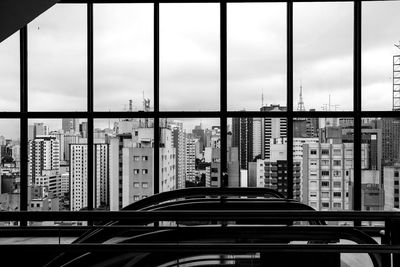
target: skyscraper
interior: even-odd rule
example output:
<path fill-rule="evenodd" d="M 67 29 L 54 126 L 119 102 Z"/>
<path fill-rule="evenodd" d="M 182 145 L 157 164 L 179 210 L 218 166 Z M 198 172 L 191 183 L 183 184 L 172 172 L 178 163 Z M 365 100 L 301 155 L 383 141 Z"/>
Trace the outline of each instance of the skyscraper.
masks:
<path fill-rule="evenodd" d="M 45 136 L 38 136 L 34 139 L 29 141 L 29 149 L 28 174 L 31 178 L 31 183 L 35 185 L 35 180 L 36 176 L 42 176 L 44 170 L 59 170 L 60 166 L 60 147 L 59 140 L 55 139 L 57 137 L 44 135 Z"/>
<path fill-rule="evenodd" d="M 62 129 L 64 132 L 65 133 L 71 132 L 72 133 L 78 133 L 79 131 L 79 119 L 65 118 L 63 118 L 62 121 Z"/>
<path fill-rule="evenodd" d="M 70 144 L 70 207 L 71 211 L 77 211 L 83 208 L 87 207 L 87 182 L 88 178 L 87 167 L 88 169 L 87 160 L 87 151 L 88 147 L 87 144 Z M 108 144 L 94 144 L 94 160 L 95 164 L 94 168 L 95 202 L 94 207 L 107 206 L 108 204 L 108 185 L 109 181 L 108 172 Z"/>
<path fill-rule="evenodd" d="M 262 120 L 262 159 L 269 159 L 271 155 L 271 150 L 270 150 L 272 139 L 281 138 L 287 138 L 287 122 L 286 118 L 281 118 L 264 117 Z M 264 112 L 267 111 L 286 111 L 286 107 L 282 107 L 279 105 L 271 105 L 269 106 L 263 106 L 260 110 Z"/>

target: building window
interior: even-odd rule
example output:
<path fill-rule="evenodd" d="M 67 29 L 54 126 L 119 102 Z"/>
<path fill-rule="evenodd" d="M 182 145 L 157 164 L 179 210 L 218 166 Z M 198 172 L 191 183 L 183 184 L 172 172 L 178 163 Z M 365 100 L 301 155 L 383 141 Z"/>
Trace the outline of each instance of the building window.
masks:
<path fill-rule="evenodd" d="M 142 156 L 142 161 L 148 161 L 148 156 Z"/>
<path fill-rule="evenodd" d="M 341 198 L 342 194 L 341 196 L 341 192 L 333 192 L 333 197 L 337 198 Z"/>
<path fill-rule="evenodd" d="M 327 181 L 322 181 L 321 184 L 322 187 L 329 187 L 329 182 Z"/>
<path fill-rule="evenodd" d="M 335 170 L 333 170 L 333 177 L 341 177 L 341 171 Z"/>
<path fill-rule="evenodd" d="M 135 169 L 133 170 L 135 175 L 139 174 L 140 170 L 139 169 Z"/>
<path fill-rule="evenodd" d="M 312 198 L 316 198 L 317 197 L 317 193 L 315 192 L 310 192 L 310 197 Z"/>
<path fill-rule="evenodd" d="M 142 174 L 148 174 L 148 169 L 142 169 Z"/>
<path fill-rule="evenodd" d="M 323 198 L 329 198 L 329 192 L 321 192 L 322 199 Z"/>
<path fill-rule="evenodd" d="M 329 208 L 330 204 L 329 206 L 329 202 L 322 202 L 321 204 L 322 208 Z"/>
<path fill-rule="evenodd" d="M 336 156 L 340 156 L 341 154 L 341 149 L 333 149 L 333 155 Z"/>
<path fill-rule="evenodd" d="M 341 182 L 339 181 L 334 181 L 333 183 L 333 187 L 336 188 L 341 188 Z"/>
<path fill-rule="evenodd" d="M 317 150 L 313 149 L 311 150 L 310 151 L 310 155 L 317 155 Z"/>
<path fill-rule="evenodd" d="M 140 157 L 138 156 L 134 156 L 134 161 L 138 162 L 139 160 L 140 162 Z"/>
<path fill-rule="evenodd" d="M 321 170 L 321 175 L 324 176 L 329 176 L 329 171 L 327 170 L 323 170 L 322 172 Z"/>
<path fill-rule="evenodd" d="M 134 187 L 135 188 L 139 188 L 140 187 L 140 183 L 139 182 L 135 182 L 133 183 Z"/>
<path fill-rule="evenodd" d="M 329 160 L 321 160 L 321 166 L 329 166 Z"/>
<path fill-rule="evenodd" d="M 341 160 L 334 160 L 333 162 L 333 166 L 341 166 Z"/>
<path fill-rule="evenodd" d="M 322 149 L 321 152 L 322 155 L 329 155 L 329 149 Z"/>
<path fill-rule="evenodd" d="M 341 203 L 334 202 L 333 204 L 333 208 L 337 209 L 341 209 L 342 207 Z"/>
<path fill-rule="evenodd" d="M 148 182 L 142 182 L 142 187 L 144 188 L 148 188 Z"/>
<path fill-rule="evenodd" d="M 136 201 L 140 200 L 140 196 L 138 195 L 134 195 L 134 201 Z"/>

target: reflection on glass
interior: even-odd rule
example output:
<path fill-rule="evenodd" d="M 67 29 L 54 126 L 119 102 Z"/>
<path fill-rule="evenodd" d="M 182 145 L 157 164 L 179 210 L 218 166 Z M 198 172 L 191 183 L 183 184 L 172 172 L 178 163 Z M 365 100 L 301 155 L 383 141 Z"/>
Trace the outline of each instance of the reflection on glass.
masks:
<path fill-rule="evenodd" d="M 87 146 L 87 121 L 83 119 L 69 118 L 61 119 L 29 119 L 28 125 L 28 209 L 34 211 L 78 211 L 87 208 L 87 186 L 88 176 L 87 155 L 88 151 Z M 64 222 L 46 222 L 51 225 L 57 225 Z M 42 222 L 30 222 L 34 225 L 42 225 Z M 69 224 L 76 225 L 78 222 L 69 222 Z"/>
<path fill-rule="evenodd" d="M 129 118 L 127 119 L 96 119 L 94 122 L 94 143 L 96 147 L 94 160 L 96 183 L 96 202 L 101 208 L 113 211 L 117 211 L 137 201 L 154 194 L 154 120 L 145 118 Z"/>
<path fill-rule="evenodd" d="M 31 22 L 28 26 L 28 75 L 29 97 L 29 110 L 36 111 L 81 111 L 86 110 L 87 100 L 86 101 L 87 81 L 87 60 L 86 5 L 76 5 L 72 4 L 66 5 L 59 4 L 54 6 Z"/>
<path fill-rule="evenodd" d="M 211 3 L 213 4 L 160 4 L 160 110 L 219 110 L 220 62 L 219 4 Z"/>
<path fill-rule="evenodd" d="M 294 3 L 293 6 L 293 33 L 294 77 L 293 82 L 294 106 L 294 110 L 308 110 L 312 109 L 333 111 L 338 110 L 353 110 L 353 105 L 352 101 L 353 89 L 353 3 L 324 3 Z M 299 105 L 301 101 L 304 105 Z"/>
<path fill-rule="evenodd" d="M 0 93 L 0 111 L 19 111 L 20 72 L 19 47 L 19 31 L 0 43 Z"/>
<path fill-rule="evenodd" d="M 0 146 L 1 152 L 0 177 L 1 181 L 0 188 L 0 211 L 16 211 L 20 210 L 20 135 L 19 120 L 13 119 L 0 119 Z M 18 222 L 6 221 L 0 221 L 0 226 L 7 226 L 18 225 Z"/>
<path fill-rule="evenodd" d="M 219 119 L 203 119 L 195 118 L 191 119 L 171 118 L 160 120 L 161 135 L 160 136 L 160 190 L 163 191 L 193 187 L 218 187 L 221 185 L 220 172 L 220 127 Z"/>
<path fill-rule="evenodd" d="M 263 96 L 266 104 L 275 104 L 286 105 L 286 5 L 281 3 L 233 3 L 228 5 L 227 9 L 228 65 L 228 110 L 259 110 Z"/>
<path fill-rule="evenodd" d="M 153 99 L 153 4 L 96 4 L 94 7 L 94 106 L 95 110 L 108 111 L 125 111 L 129 110 L 134 111 L 146 110 L 151 109 L 146 107 L 144 100 Z M 127 107 L 128 99 L 132 99 L 132 106 Z"/>
<path fill-rule="evenodd" d="M 353 156 L 354 158 L 354 124 L 352 118 L 297 118 L 293 120 L 293 162 L 298 165 L 300 176 L 301 201 L 317 210 L 325 211 L 332 210 L 350 210 L 353 208 L 352 197 L 352 192 L 354 177 Z M 364 169 L 368 161 L 365 155 L 368 148 L 364 144 L 362 147 L 362 165 Z M 342 225 L 347 222 L 341 222 Z"/>
<path fill-rule="evenodd" d="M 394 45 L 399 45 L 399 31 L 397 26 L 400 22 L 397 10 L 400 8 L 400 3 L 396 1 L 386 1 L 382 2 L 369 1 L 362 3 L 362 108 L 365 110 L 395 110 L 400 109 L 400 81 L 399 68 L 400 50 Z"/>

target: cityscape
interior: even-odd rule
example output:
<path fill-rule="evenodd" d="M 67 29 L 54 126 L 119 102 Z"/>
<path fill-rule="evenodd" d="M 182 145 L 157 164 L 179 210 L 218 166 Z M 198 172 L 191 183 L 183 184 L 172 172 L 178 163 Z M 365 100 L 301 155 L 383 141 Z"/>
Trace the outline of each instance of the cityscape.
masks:
<path fill-rule="evenodd" d="M 87 208 L 88 173 L 87 168 L 87 121 L 82 119 L 64 118 L 65 119 L 29 120 L 28 135 L 28 211 L 78 211 Z M 354 179 L 353 156 L 353 118 L 294 118 L 293 125 L 293 197 L 317 210 L 352 210 L 352 183 Z M 154 123 L 153 119 L 136 118 L 132 119 L 105 120 L 94 119 L 94 171 L 95 209 L 117 211 L 130 204 L 154 194 L 154 135 Z M 228 187 L 268 187 L 287 195 L 287 118 L 266 117 L 250 118 L 228 118 L 227 155 Z M 221 187 L 220 167 L 221 140 L 219 123 L 210 119 L 160 119 L 159 173 L 160 181 L 159 187 L 161 192 L 192 187 Z M 362 209 L 371 211 L 399 209 L 400 137 L 400 120 L 393 118 L 362 118 L 362 171 Z M 1 183 L 0 206 L 3 211 L 19 210 L 20 188 L 20 148 L 19 139 L 0 136 L 1 154 Z M 260 111 L 286 111 L 286 107 L 272 104 L 261 106 Z M 143 99 L 143 111 L 150 111 L 150 99 Z M 304 111 L 304 102 L 300 90 L 298 109 Z M 132 111 L 132 100 L 128 106 Z"/>

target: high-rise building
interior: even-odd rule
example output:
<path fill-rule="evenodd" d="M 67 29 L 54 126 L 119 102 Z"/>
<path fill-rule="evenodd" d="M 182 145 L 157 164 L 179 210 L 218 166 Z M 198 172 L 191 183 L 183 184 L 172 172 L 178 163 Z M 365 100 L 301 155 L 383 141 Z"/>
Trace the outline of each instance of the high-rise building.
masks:
<path fill-rule="evenodd" d="M 173 145 L 173 137 L 171 129 L 165 128 L 161 128 L 160 141 L 160 146 L 159 150 L 160 154 L 160 161 L 159 159 L 160 164 L 159 171 L 160 183 L 160 188 L 162 192 L 174 190 L 176 189 L 176 150 Z"/>
<path fill-rule="evenodd" d="M 28 153 L 29 157 L 28 166 L 28 174 L 31 178 L 31 184 L 35 184 L 35 180 L 37 176 L 43 176 L 43 171 L 54 170 L 58 171 L 60 167 L 60 144 L 56 137 L 44 135 L 45 136 L 38 136 L 34 139 L 29 141 L 29 148 Z"/>
<path fill-rule="evenodd" d="M 195 153 L 195 147 L 196 139 L 190 134 L 186 134 L 185 143 L 185 149 L 186 147 L 184 164 L 185 168 L 185 181 L 195 182 L 195 161 L 196 160 Z"/>
<path fill-rule="evenodd" d="M 391 211 L 395 209 L 399 209 L 400 208 L 399 199 L 400 195 L 399 193 L 400 169 L 400 165 L 399 163 L 395 163 L 391 166 L 384 166 L 384 175 L 385 173 L 384 182 L 384 192 L 385 197 L 384 206 L 384 210 Z"/>
<path fill-rule="evenodd" d="M 62 129 L 64 133 L 79 133 L 79 119 L 67 118 L 63 118 L 62 121 Z"/>
<path fill-rule="evenodd" d="M 83 208 L 87 207 L 87 184 L 88 176 L 87 167 L 88 169 L 87 160 L 87 144 L 70 144 L 70 207 L 71 211 L 77 211 Z M 108 204 L 108 184 L 109 180 L 108 173 L 108 144 L 94 144 L 94 160 L 95 164 L 94 169 L 95 200 L 94 207 L 107 206 Z"/>
<path fill-rule="evenodd" d="M 183 131 L 183 126 L 182 122 L 173 121 L 170 126 L 172 131 L 173 137 L 173 146 L 175 149 L 176 157 L 175 155 L 176 164 L 175 162 L 176 172 L 176 188 L 179 189 L 185 188 L 185 165 L 184 167 L 186 149 L 185 144 L 185 134 Z"/>
<path fill-rule="evenodd" d="M 400 121 L 396 118 L 382 118 L 375 121 L 376 125 L 376 128 L 381 130 L 382 134 L 382 156 L 383 164 L 387 165 L 397 161 L 400 159 Z"/>
<path fill-rule="evenodd" d="M 233 139 L 233 147 L 239 147 L 239 160 L 241 169 L 248 169 L 248 162 L 253 161 L 253 118 L 248 118 L 237 117 L 233 118 L 232 117 L 233 133 L 232 131 Z M 260 124 L 256 126 L 261 126 Z M 261 134 L 261 128 L 260 131 Z"/>
<path fill-rule="evenodd" d="M 287 122 L 286 118 L 278 118 L 266 117 L 262 119 L 262 159 L 270 159 L 271 155 L 271 149 L 270 151 L 271 144 L 271 140 L 279 138 L 287 138 Z M 265 106 L 261 107 L 260 111 L 272 111 L 270 112 L 277 111 L 286 111 L 286 107 L 282 107 L 279 105 L 271 105 L 269 106 Z"/>
<path fill-rule="evenodd" d="M 205 132 L 203 128 L 202 130 L 202 125 L 200 124 L 201 125 L 196 125 L 194 129 L 192 129 L 192 133 L 194 138 L 198 139 L 199 141 L 200 150 L 202 151 L 204 149 L 205 145 Z"/>
<path fill-rule="evenodd" d="M 305 204 L 309 205 L 318 210 L 348 210 L 350 206 L 349 188 L 351 181 L 351 173 L 353 169 L 353 143 L 307 143 L 303 145 L 303 160 L 302 199 Z M 368 144 L 362 144 L 362 160 L 361 158 L 362 168 L 368 165 Z"/>

